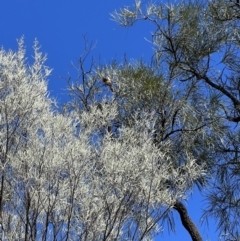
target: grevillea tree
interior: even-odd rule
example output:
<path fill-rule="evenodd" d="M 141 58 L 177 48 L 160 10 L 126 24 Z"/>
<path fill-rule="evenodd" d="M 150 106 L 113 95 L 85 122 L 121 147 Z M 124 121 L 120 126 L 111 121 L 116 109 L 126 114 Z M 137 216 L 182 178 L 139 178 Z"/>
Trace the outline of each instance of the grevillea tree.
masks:
<path fill-rule="evenodd" d="M 146 108 L 132 108 L 128 98 L 129 92 L 125 91 L 127 78 L 122 69 L 96 69 L 82 75 L 81 83 L 75 82 L 69 86 L 75 97 L 59 112 L 55 106 L 55 101 L 48 96 L 47 80 L 51 71 L 44 64 L 46 57 L 40 53 L 37 40 L 34 44 L 34 61 L 32 65 L 27 64 L 23 39 L 20 39 L 18 51 L 7 51 L 2 48 L 0 52 L 0 142 L 1 146 L 0 178 L 0 230 L 1 240 L 152 240 L 155 234 L 161 231 L 161 220 L 167 217 L 173 208 L 178 208 L 178 201 L 184 199 L 188 190 L 207 173 L 207 166 L 195 158 L 194 145 L 202 138 L 209 135 L 210 129 L 198 121 L 199 113 L 186 95 L 177 95 L 172 85 L 164 81 L 156 82 L 156 76 L 146 70 L 141 81 L 144 81 L 148 75 L 150 83 L 162 85 L 169 106 L 164 110 L 147 109 L 150 102 L 146 102 Z M 116 73 L 115 80 L 119 75 L 119 84 L 114 93 L 107 95 L 99 77 Z M 166 130 L 159 128 L 159 123 L 163 123 L 166 115 Z M 120 87 L 125 95 L 118 95 Z M 163 102 L 159 108 L 166 108 Z M 172 119 L 172 125 L 169 121 L 168 114 Z M 130 111 L 127 118 L 124 112 Z M 132 77 L 133 84 L 136 78 Z"/>

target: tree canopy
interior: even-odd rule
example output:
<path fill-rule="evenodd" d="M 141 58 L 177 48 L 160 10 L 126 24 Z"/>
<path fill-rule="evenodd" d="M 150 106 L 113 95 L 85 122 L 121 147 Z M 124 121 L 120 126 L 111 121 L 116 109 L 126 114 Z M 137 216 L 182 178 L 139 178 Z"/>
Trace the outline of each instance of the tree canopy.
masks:
<path fill-rule="evenodd" d="M 194 102 L 202 111 L 201 116 L 211 120 L 217 118 L 222 126 L 222 133 L 217 134 L 216 129 L 211 130 L 212 134 L 217 136 L 210 138 L 214 142 L 212 152 L 202 156 L 209 165 L 211 172 L 206 200 L 208 205 L 205 211 L 204 217 L 212 216 L 218 220 L 218 228 L 224 235 L 228 234 L 226 239 L 239 240 L 239 136 L 239 128 L 238 124 L 240 120 L 239 103 L 239 80 L 239 26 L 240 6 L 238 1 L 183 1 L 173 4 L 157 4 L 149 2 L 145 5 L 138 1 L 131 7 L 126 7 L 112 13 L 113 19 L 123 26 L 131 26 L 139 20 L 148 21 L 153 27 L 151 42 L 155 48 L 152 61 L 154 68 L 161 69 L 166 76 L 175 80 L 182 93 L 188 93 L 180 87 L 184 83 L 194 87 L 197 94 L 194 93 Z M 197 151 L 206 145 L 213 146 L 204 140 L 196 147 Z M 206 108 L 202 110 L 201 105 Z"/>
<path fill-rule="evenodd" d="M 240 234 L 239 192 L 240 170 L 239 153 L 240 89 L 239 46 L 240 42 L 239 25 L 240 7 L 238 2 L 217 0 L 211 1 L 182 1 L 174 4 L 152 3 L 143 4 L 137 0 L 132 7 L 125 7 L 112 13 L 113 19 L 123 26 L 131 26 L 139 20 L 148 21 L 153 28 L 151 41 L 154 48 L 152 59 L 147 64 L 140 60 L 106 65 L 98 65 L 93 61 L 87 69 L 85 63 L 92 49 L 88 49 L 78 60 L 78 75 L 76 79 L 71 76 L 66 80 L 71 99 L 59 108 L 57 102 L 49 96 L 47 83 L 51 70 L 45 66 L 46 57 L 41 53 L 37 41 L 34 42 L 34 61 L 32 65 L 28 64 L 25 58 L 25 49 L 23 39 L 18 40 L 19 48 L 16 52 L 2 48 L 0 53 L 0 236 L 2 240 L 153 240 L 155 235 L 161 232 L 163 223 L 167 221 L 171 227 L 175 223 L 172 215 L 175 210 L 179 213 L 183 225 L 191 236 L 192 240 L 202 240 L 201 235 L 189 216 L 184 203 L 196 185 L 205 197 L 207 206 L 203 214 L 203 218 L 213 217 L 217 220 L 220 233 L 227 240 L 239 240 Z"/>
<path fill-rule="evenodd" d="M 25 61 L 25 51 L 22 38 L 19 42 L 19 50 L 16 52 L 1 50 L 0 54 L 1 76 L 1 185 L 0 193 L 1 239 L 6 240 L 114 240 L 143 240 L 150 239 L 162 229 L 158 224 L 159 220 L 167 217 L 169 211 L 174 205 L 176 200 L 184 198 L 187 190 L 192 187 L 193 183 L 205 174 L 205 166 L 197 164 L 193 154 L 186 144 L 180 155 L 185 156 L 180 166 L 173 165 L 178 159 L 172 152 L 174 148 L 174 140 L 168 139 L 157 145 L 152 141 L 155 134 L 155 123 L 158 119 L 158 114 L 153 111 L 137 110 L 131 110 L 131 124 L 122 121 L 126 116 L 121 116 L 118 102 L 111 98 L 106 99 L 103 94 L 101 100 L 91 100 L 88 105 L 76 105 L 74 100 L 67 105 L 63 111 L 59 112 L 55 106 L 55 101 L 50 98 L 47 91 L 47 79 L 51 71 L 44 64 L 45 57 L 39 52 L 38 43 L 34 44 L 35 57 L 33 65 L 28 65 Z M 95 83 L 96 76 L 88 75 L 85 84 Z M 196 136 L 205 134 L 206 130 L 200 127 L 196 132 Z M 73 86 L 79 93 L 87 87 L 83 86 Z M 93 88 L 91 85 L 86 98 Z M 192 141 L 188 140 L 189 146 Z"/>

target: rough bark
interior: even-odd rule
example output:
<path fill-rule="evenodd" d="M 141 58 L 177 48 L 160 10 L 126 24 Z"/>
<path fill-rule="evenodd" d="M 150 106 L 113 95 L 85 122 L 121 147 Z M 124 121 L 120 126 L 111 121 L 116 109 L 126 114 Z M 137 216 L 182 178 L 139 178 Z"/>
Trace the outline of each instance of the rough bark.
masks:
<path fill-rule="evenodd" d="M 177 201 L 174 205 L 174 209 L 179 213 L 181 220 L 182 224 L 188 232 L 190 235 L 193 241 L 203 241 L 203 240 L 197 228 L 191 219 L 188 214 L 188 212 L 184 205 L 181 202 Z"/>

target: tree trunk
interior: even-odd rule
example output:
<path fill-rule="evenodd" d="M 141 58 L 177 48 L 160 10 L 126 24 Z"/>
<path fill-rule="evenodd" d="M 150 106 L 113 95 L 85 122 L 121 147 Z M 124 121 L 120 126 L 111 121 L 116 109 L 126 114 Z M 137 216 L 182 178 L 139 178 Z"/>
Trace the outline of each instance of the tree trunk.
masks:
<path fill-rule="evenodd" d="M 176 201 L 174 205 L 174 209 L 179 213 L 181 220 L 182 224 L 188 232 L 190 235 L 193 241 L 203 241 L 203 240 L 197 228 L 189 216 L 187 210 L 183 204 L 181 202 L 177 201 Z"/>

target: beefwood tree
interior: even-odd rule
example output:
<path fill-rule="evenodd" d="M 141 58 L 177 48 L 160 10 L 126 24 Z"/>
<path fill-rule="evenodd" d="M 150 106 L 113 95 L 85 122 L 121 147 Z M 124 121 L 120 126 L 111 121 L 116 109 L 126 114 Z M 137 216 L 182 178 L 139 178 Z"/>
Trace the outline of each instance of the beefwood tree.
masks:
<path fill-rule="evenodd" d="M 153 31 L 151 35 L 151 41 L 154 47 L 152 62 L 155 69 L 162 70 L 164 74 L 173 78 L 179 86 L 186 84 L 197 87 L 195 98 L 198 106 L 203 97 L 210 102 L 205 102 L 206 109 L 201 113 L 208 118 L 209 113 L 213 114 L 213 119 L 217 119 L 222 122 L 223 126 L 227 127 L 218 138 L 210 139 L 215 142 L 212 154 L 203 156 L 206 162 L 207 162 L 212 174 L 209 183 L 209 191 L 206 197 L 208 205 L 205 211 L 204 217 L 212 216 L 218 220 L 218 228 L 224 235 L 227 240 L 239 240 L 240 235 L 239 190 L 239 128 L 238 124 L 240 120 L 240 105 L 239 88 L 240 84 L 239 71 L 239 47 L 240 39 L 239 26 L 240 6 L 238 1 L 231 0 L 229 1 L 218 0 L 208 1 L 181 1 L 173 4 L 157 3 L 150 2 L 143 4 L 137 0 L 132 7 L 125 7 L 112 13 L 113 19 L 123 26 L 131 26 L 139 20 L 148 21 L 153 27 Z M 200 142 L 196 149 L 198 149 L 204 146 L 204 142 Z M 181 92 L 186 94 L 188 90 L 181 88 Z"/>

